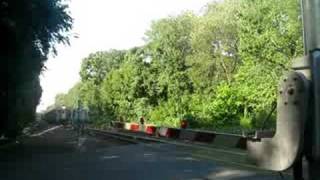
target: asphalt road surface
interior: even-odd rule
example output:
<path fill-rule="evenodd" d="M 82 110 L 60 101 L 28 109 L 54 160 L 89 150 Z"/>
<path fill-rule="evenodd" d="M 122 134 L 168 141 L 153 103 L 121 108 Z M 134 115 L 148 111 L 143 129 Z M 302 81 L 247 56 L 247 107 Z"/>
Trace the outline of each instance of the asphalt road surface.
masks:
<path fill-rule="evenodd" d="M 272 172 L 261 171 L 253 169 L 240 167 L 215 161 L 207 157 L 204 152 L 196 152 L 185 147 L 181 147 L 171 144 L 149 143 L 131 143 L 108 138 L 99 138 L 87 136 L 79 138 L 70 128 L 56 127 L 42 133 L 38 133 L 16 144 L 5 147 L 0 147 L 0 179 L 3 180 L 102 180 L 252 180 L 271 180 L 282 179 L 279 174 Z M 290 179 L 288 176 L 283 179 Z"/>

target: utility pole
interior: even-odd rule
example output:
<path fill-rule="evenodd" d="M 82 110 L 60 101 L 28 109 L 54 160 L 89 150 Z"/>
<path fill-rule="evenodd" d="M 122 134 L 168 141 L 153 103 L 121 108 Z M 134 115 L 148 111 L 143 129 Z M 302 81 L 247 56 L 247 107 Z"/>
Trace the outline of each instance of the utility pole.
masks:
<path fill-rule="evenodd" d="M 307 174 L 310 180 L 320 180 L 320 0 L 301 0 L 302 13 L 303 19 L 303 24 L 304 48 L 305 56 L 308 62 L 310 69 L 311 93 L 310 104 L 311 104 L 309 113 L 310 112 L 311 116 L 306 125 L 305 131 L 306 137 L 305 142 L 305 154 L 307 158 L 308 170 Z"/>

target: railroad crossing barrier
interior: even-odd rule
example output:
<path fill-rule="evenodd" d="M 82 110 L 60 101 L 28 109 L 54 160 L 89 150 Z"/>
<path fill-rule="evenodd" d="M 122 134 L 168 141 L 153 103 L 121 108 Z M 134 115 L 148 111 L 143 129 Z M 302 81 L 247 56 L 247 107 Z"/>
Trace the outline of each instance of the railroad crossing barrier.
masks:
<path fill-rule="evenodd" d="M 145 129 L 145 133 L 151 135 L 155 135 L 156 133 L 156 126 L 152 125 L 146 125 Z"/>
<path fill-rule="evenodd" d="M 157 135 L 157 136 L 161 137 L 165 137 L 174 139 L 178 139 L 179 138 L 180 130 L 181 129 L 174 128 L 162 127 L 157 128 L 159 129 Z"/>
<path fill-rule="evenodd" d="M 111 126 L 116 128 L 123 129 L 125 128 L 125 123 L 116 121 L 112 121 L 111 124 Z"/>
<path fill-rule="evenodd" d="M 128 122 L 124 123 L 124 129 L 126 130 L 130 130 L 131 126 L 131 123 L 126 123 Z M 120 129 L 122 129 L 121 127 Z M 113 125 L 113 127 L 114 127 L 114 126 Z"/>
<path fill-rule="evenodd" d="M 153 125 L 145 125 L 144 131 L 140 131 L 140 124 L 136 123 L 112 122 L 112 127 L 119 130 L 123 130 L 151 136 L 156 136 L 160 138 L 165 138 L 178 140 L 187 141 L 198 143 L 204 143 L 216 146 L 231 148 L 246 149 L 247 140 L 248 138 L 244 136 L 233 134 L 219 133 L 211 131 L 196 130 L 188 129 L 184 129 L 164 127 L 157 127 Z M 260 131 L 255 134 L 254 138 L 268 137 L 272 137 L 273 132 L 267 131 Z"/>
<path fill-rule="evenodd" d="M 130 126 L 130 130 L 133 131 L 139 131 L 140 130 L 139 125 L 140 124 L 135 123 L 131 123 Z"/>
<path fill-rule="evenodd" d="M 195 141 L 198 134 L 201 134 L 198 132 L 192 131 L 190 130 L 182 129 L 180 130 L 179 139 L 189 141 Z"/>
<path fill-rule="evenodd" d="M 216 134 L 211 132 L 199 132 L 196 137 L 195 140 L 195 141 L 199 142 L 208 143 L 213 142 L 216 136 Z"/>
<path fill-rule="evenodd" d="M 217 134 L 213 142 L 215 145 L 220 146 L 231 148 L 235 148 L 246 149 L 247 147 L 246 145 L 247 141 L 247 137 L 242 136 L 238 135 L 231 134 L 227 134 L 219 133 L 221 134 Z"/>
<path fill-rule="evenodd" d="M 181 129 L 179 139 L 184 140 L 190 141 L 194 142 L 207 143 L 217 146 L 232 148 L 235 148 L 246 149 L 246 147 L 247 137 L 242 136 L 240 135 L 223 133 L 219 133 L 211 131 L 194 130 L 190 129 Z"/>

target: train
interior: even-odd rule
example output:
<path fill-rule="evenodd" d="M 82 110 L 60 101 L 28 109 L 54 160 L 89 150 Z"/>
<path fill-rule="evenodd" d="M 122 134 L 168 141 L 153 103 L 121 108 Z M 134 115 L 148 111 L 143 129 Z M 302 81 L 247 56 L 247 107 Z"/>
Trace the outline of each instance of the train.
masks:
<path fill-rule="evenodd" d="M 50 109 L 43 113 L 41 119 L 47 121 L 48 123 L 55 124 L 65 124 L 71 121 L 72 117 L 72 112 L 73 110 L 69 108 L 55 107 L 57 108 L 54 108 Z"/>
<path fill-rule="evenodd" d="M 61 107 L 56 107 L 46 111 L 42 116 L 42 120 L 44 120 L 52 124 L 74 124 L 72 123 L 78 120 L 83 121 L 88 121 L 89 119 L 89 111 L 86 109 L 76 109 Z"/>

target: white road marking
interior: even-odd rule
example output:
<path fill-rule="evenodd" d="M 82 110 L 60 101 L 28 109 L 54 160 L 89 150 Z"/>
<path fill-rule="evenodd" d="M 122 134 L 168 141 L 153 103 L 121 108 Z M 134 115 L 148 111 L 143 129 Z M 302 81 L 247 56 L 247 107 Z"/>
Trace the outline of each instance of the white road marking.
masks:
<path fill-rule="evenodd" d="M 113 155 L 111 156 L 105 156 L 101 158 L 103 159 L 112 159 L 119 158 L 119 156 Z"/>
<path fill-rule="evenodd" d="M 194 172 L 190 169 L 184 169 L 183 172 L 187 173 L 191 173 Z"/>
<path fill-rule="evenodd" d="M 199 160 L 192 157 L 177 157 L 176 159 L 180 160 L 191 161 L 199 161 Z"/>
<path fill-rule="evenodd" d="M 62 127 L 62 125 L 58 125 L 60 126 L 55 126 L 51 128 L 48 129 L 36 134 L 31 135 L 31 137 L 40 136 L 44 134 L 54 130 Z"/>

